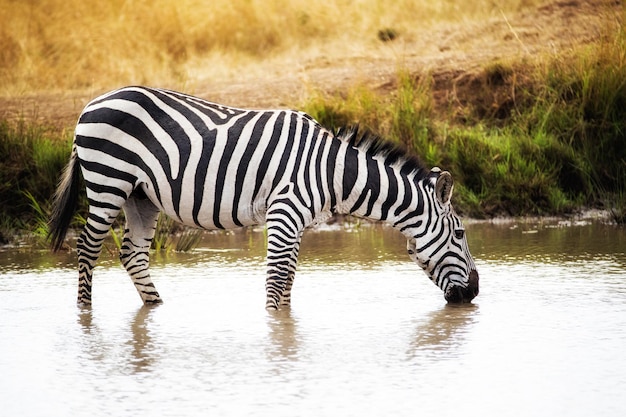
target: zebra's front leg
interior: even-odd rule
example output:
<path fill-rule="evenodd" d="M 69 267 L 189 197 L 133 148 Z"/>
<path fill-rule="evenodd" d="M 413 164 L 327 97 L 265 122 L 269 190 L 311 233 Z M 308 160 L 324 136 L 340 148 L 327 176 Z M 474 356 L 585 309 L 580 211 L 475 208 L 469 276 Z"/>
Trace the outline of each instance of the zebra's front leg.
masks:
<path fill-rule="evenodd" d="M 149 271 L 149 251 L 155 232 L 159 211 L 149 200 L 136 198 L 132 196 L 127 201 L 124 207 L 126 222 L 125 232 L 120 252 L 120 260 L 129 274 L 134 285 L 144 304 L 156 304 L 163 302 L 153 283 Z"/>
<path fill-rule="evenodd" d="M 266 309 L 271 310 L 277 310 L 281 307 L 289 307 L 291 300 L 291 291 L 295 275 L 301 235 L 303 231 L 296 231 L 282 222 L 268 222 L 267 276 L 266 285 Z"/>
<path fill-rule="evenodd" d="M 279 302 L 279 308 L 291 308 L 291 292 L 293 284 L 295 277 L 295 273 L 290 272 L 287 279 L 286 283 L 285 288 Z"/>
<path fill-rule="evenodd" d="M 286 285 L 278 306 L 288 308 L 291 306 L 291 293 L 293 285 L 295 278 L 295 274 L 297 265 L 297 261 L 299 253 L 299 249 L 302 235 L 302 232 L 300 232 L 293 250 L 291 257 L 295 262 L 289 264 L 290 268 L 289 269 Z"/>

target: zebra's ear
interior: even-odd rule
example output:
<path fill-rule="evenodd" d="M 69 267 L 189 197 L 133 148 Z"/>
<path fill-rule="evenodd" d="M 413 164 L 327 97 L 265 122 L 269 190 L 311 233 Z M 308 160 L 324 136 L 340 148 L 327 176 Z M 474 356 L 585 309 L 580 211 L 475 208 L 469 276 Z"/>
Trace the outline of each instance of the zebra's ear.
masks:
<path fill-rule="evenodd" d="M 447 171 L 442 171 L 437 178 L 435 186 L 435 192 L 436 196 L 440 203 L 446 205 L 450 203 L 452 193 L 454 184 L 451 174 Z"/>

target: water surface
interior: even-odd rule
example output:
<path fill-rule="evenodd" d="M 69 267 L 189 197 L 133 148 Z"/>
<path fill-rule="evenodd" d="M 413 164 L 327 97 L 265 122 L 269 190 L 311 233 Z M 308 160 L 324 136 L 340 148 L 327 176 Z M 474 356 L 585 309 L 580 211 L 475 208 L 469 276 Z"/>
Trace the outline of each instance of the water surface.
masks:
<path fill-rule="evenodd" d="M 335 226 L 305 233 L 291 310 L 268 314 L 264 308 L 264 235 L 261 229 L 206 234 L 202 246 L 193 253 L 153 255 L 153 277 L 165 303 L 155 308 L 141 307 L 140 298 L 113 253 L 105 253 L 94 275 L 93 308 L 75 307 L 77 277 L 74 254 L 52 255 L 45 251 L 10 249 L 0 250 L 0 407 L 6 416 L 200 416 L 281 416 L 446 415 L 618 416 L 626 413 L 622 397 L 626 389 L 626 230 L 589 221 L 564 225 L 555 221 L 542 223 L 468 224 L 466 233 L 481 276 L 481 293 L 470 306 L 448 306 L 440 292 L 408 258 L 401 235 L 379 225 L 356 227 Z"/>

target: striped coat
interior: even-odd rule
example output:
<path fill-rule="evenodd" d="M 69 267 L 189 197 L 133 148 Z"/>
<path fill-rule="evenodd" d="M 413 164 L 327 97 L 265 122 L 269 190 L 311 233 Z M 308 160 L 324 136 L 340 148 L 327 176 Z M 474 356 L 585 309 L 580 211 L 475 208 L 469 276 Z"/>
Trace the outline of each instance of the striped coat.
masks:
<path fill-rule="evenodd" d="M 266 285 L 268 310 L 289 305 L 301 237 L 306 227 L 326 220 L 335 213 L 348 214 L 389 223 L 407 237 L 409 254 L 442 290 L 449 301 L 469 301 L 478 293 L 478 277 L 461 225 L 450 204 L 453 185 L 450 174 L 437 169 L 427 170 L 414 158 L 390 144 L 372 136 L 359 136 L 356 129 L 345 129 L 335 134 L 327 130 L 305 113 L 286 110 L 246 110 L 223 106 L 177 92 L 143 87 L 127 87 L 98 97 L 86 106 L 78 121 L 72 153 L 55 196 L 50 231 L 53 248 L 58 249 L 62 244 L 76 204 L 80 170 L 84 179 L 89 205 L 87 223 L 77 242 L 79 265 L 79 304 L 91 303 L 92 272 L 108 229 L 121 210 L 125 211 L 126 229 L 120 256 L 144 303 L 162 301 L 150 278 L 148 251 L 159 212 L 163 212 L 179 222 L 204 229 L 227 229 L 266 223 L 268 229 L 267 278 Z"/>

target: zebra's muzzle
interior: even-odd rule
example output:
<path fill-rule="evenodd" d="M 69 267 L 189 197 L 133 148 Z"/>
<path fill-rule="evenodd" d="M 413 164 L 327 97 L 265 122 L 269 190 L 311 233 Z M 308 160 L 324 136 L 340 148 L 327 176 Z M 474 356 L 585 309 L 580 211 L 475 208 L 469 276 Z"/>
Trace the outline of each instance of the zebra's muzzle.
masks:
<path fill-rule="evenodd" d="M 479 276 L 476 270 L 471 270 L 469 276 L 469 281 L 467 287 L 454 286 L 449 286 L 444 295 L 445 298 L 448 303 L 468 303 L 472 301 L 479 293 Z"/>

